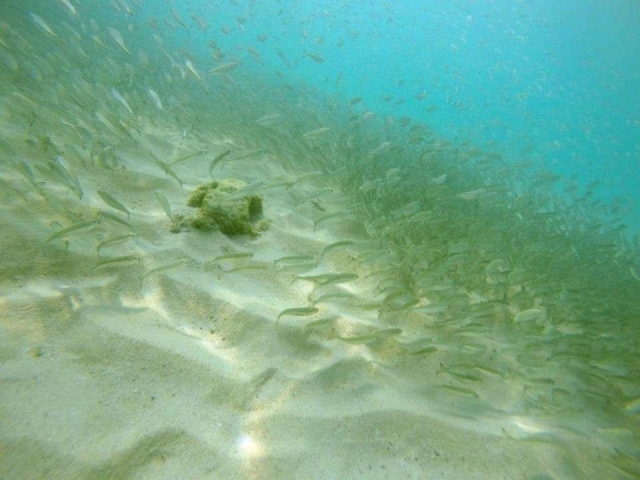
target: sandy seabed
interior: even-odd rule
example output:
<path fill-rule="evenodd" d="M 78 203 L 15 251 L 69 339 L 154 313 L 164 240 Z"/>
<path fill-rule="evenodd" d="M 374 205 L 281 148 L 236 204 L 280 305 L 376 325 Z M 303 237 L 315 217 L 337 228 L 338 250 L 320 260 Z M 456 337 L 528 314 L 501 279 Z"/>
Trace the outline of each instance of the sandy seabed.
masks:
<path fill-rule="evenodd" d="M 565 447 L 553 441 L 524 441 L 519 431 L 540 429 L 532 419 L 508 418 L 501 410 L 476 412 L 473 399 L 431 386 L 444 383 L 428 356 L 406 359 L 400 354 L 403 335 L 366 344 L 352 344 L 338 339 L 359 333 L 357 325 L 382 328 L 376 311 L 362 307 L 372 300 L 366 266 L 353 260 L 368 244 L 361 225 L 346 216 L 314 228 L 312 220 L 320 214 L 311 202 L 301 202 L 302 195 L 325 187 L 318 175 L 261 192 L 270 228 L 259 237 L 229 238 L 219 232 L 169 231 L 169 221 L 151 193 L 159 191 L 168 198 L 174 213 L 188 212 L 185 202 L 196 185 L 209 179 L 207 164 L 194 161 L 178 168 L 184 187 L 132 153 L 124 160 L 125 170 L 88 166 L 82 176 L 83 200 L 51 182 L 45 186 L 52 197 L 89 215 L 97 208 L 109 210 L 95 193 L 104 188 L 129 207 L 136 236 L 96 252 L 96 242 L 131 230 L 103 219 L 97 228 L 51 241 L 51 205 L 15 175 L 16 192 L 3 192 L 1 249 L 0 352 L 0 478 L 151 478 L 377 478 L 514 479 L 581 478 L 598 459 L 596 448 L 576 442 Z M 220 168 L 214 176 L 278 182 L 297 179 L 266 157 Z M 317 298 L 323 290 L 350 294 L 348 298 L 318 303 L 314 316 L 277 316 L 285 309 L 310 305 L 309 296 Z M 297 275 L 346 271 L 360 275 L 356 281 L 321 288 Z M 306 254 L 321 259 L 314 270 L 274 264 L 274 259 Z M 321 200 L 331 211 L 347 207 L 338 193 L 329 191 Z M 101 259 L 135 254 L 139 261 L 95 267 Z M 144 277 L 146 271 L 187 257 L 186 264 Z M 239 250 L 253 253 L 252 258 L 207 261 Z M 354 244 L 319 256 L 328 244 L 349 239 Z M 305 328 L 312 320 L 333 318 L 317 328 Z"/>

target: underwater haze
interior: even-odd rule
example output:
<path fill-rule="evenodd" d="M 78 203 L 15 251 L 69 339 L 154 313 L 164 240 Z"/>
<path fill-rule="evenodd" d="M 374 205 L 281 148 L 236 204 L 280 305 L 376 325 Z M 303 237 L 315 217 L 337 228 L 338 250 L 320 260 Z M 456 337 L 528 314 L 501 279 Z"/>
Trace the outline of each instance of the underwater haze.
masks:
<path fill-rule="evenodd" d="M 640 479 L 640 168 L 640 59 L 640 6 L 636 2 L 464 1 L 328 1 L 27 0 L 0 3 L 0 424 L 0 478 L 261 478 Z"/>

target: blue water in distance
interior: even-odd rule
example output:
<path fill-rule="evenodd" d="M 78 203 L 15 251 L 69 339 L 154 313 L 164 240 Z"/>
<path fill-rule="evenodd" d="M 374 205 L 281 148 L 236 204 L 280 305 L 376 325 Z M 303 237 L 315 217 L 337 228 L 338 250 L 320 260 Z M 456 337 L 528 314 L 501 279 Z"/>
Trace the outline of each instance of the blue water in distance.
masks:
<path fill-rule="evenodd" d="M 574 180 L 582 187 L 597 185 L 596 194 L 605 199 L 621 197 L 634 206 L 640 197 L 640 60 L 636 47 L 640 42 L 640 4 L 628 0 L 602 1 L 419 1 L 241 1 L 213 2 L 192 0 L 180 2 L 148 1 L 135 5 L 135 22 L 140 29 L 147 28 L 144 18 L 156 17 L 165 33 L 173 48 L 182 48 L 201 65 L 211 64 L 210 45 L 212 40 L 227 56 L 219 62 L 237 60 L 264 79 L 273 78 L 274 83 L 304 84 L 340 98 L 344 103 L 355 97 L 363 98 L 353 109 L 357 113 L 372 111 L 379 117 L 396 120 L 406 116 L 425 123 L 436 132 L 452 140 L 470 140 L 473 145 L 493 148 L 515 163 L 532 160 Z M 638 208 L 632 207 L 624 219 L 635 231 L 640 227 Z M 122 22 L 122 14 L 103 4 L 105 23 L 112 14 Z M 196 27 L 193 14 L 209 24 L 205 32 Z M 320 54 L 325 60 L 319 63 L 303 53 Z M 250 48 L 260 53 L 260 64 L 251 56 Z"/>

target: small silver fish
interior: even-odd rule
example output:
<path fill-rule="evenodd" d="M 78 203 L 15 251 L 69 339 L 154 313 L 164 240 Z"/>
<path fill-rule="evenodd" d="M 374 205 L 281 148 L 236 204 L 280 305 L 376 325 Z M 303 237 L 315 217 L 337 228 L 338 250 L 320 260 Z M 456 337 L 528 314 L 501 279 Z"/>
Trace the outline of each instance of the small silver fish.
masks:
<path fill-rule="evenodd" d="M 100 189 L 97 193 L 100 198 L 108 205 L 126 214 L 130 220 L 130 211 L 120 202 L 107 192 Z"/>
<path fill-rule="evenodd" d="M 319 63 L 323 63 L 325 59 L 322 55 L 304 50 L 304 54 L 315 62 L 319 64 Z"/>
<path fill-rule="evenodd" d="M 136 255 L 126 255 L 112 258 L 108 258 L 100 261 L 94 265 L 94 269 L 111 266 L 124 263 L 137 262 L 141 260 L 141 257 Z"/>
<path fill-rule="evenodd" d="M 330 128 L 326 127 L 322 127 L 317 129 L 307 132 L 302 136 L 305 138 L 311 138 L 319 136 L 330 131 Z"/>
<path fill-rule="evenodd" d="M 229 72 L 233 70 L 239 66 L 239 62 L 231 62 L 217 66 L 209 71 L 209 74 L 221 74 Z"/>
<path fill-rule="evenodd" d="M 173 7 L 171 10 L 172 15 L 176 22 L 184 28 L 188 33 L 188 28 L 184 21 L 179 14 Z"/>
<path fill-rule="evenodd" d="M 153 89 L 149 88 L 148 87 L 148 92 L 153 102 L 157 109 L 162 110 L 163 110 L 163 105 L 161 100 L 158 94 Z"/>
<path fill-rule="evenodd" d="M 470 191 L 458 194 L 457 197 L 466 200 L 473 200 L 478 199 L 484 196 L 488 193 L 485 189 L 481 188 L 479 189 Z"/>
<path fill-rule="evenodd" d="M 52 170 L 58 174 L 62 180 L 65 185 L 77 195 L 80 199 L 83 197 L 84 193 L 80 185 L 78 177 L 70 172 L 65 166 L 65 162 L 62 156 L 58 155 L 59 156 L 54 157 L 54 161 L 52 164 Z"/>
<path fill-rule="evenodd" d="M 128 49 L 125 44 L 122 36 L 119 31 L 111 27 L 107 27 L 107 30 L 113 39 L 116 43 L 122 49 L 127 53 L 131 53 Z"/>
<path fill-rule="evenodd" d="M 199 80 L 202 80 L 201 76 L 199 74 L 195 68 L 193 64 L 190 60 L 186 60 L 185 65 L 188 70 Z"/>
<path fill-rule="evenodd" d="M 329 276 L 324 280 L 319 283 L 323 286 L 329 285 L 345 283 L 353 281 L 358 279 L 360 277 L 356 274 L 346 273 L 340 274 L 334 274 Z"/>
<path fill-rule="evenodd" d="M 224 254 L 207 261 L 206 264 L 210 265 L 223 260 L 232 260 L 237 259 L 252 258 L 255 254 L 252 252 L 236 252 L 234 253 Z"/>
<path fill-rule="evenodd" d="M 168 201 L 166 197 L 159 193 L 158 191 L 154 191 L 154 195 L 163 209 L 165 213 L 170 220 L 174 219 L 173 218 L 172 212 Z"/>
<path fill-rule="evenodd" d="M 212 177 L 213 171 L 218 163 L 219 163 L 230 154 L 231 154 L 232 150 L 228 149 L 224 151 L 215 156 L 211 162 L 209 168 L 209 173 Z"/>
<path fill-rule="evenodd" d="M 108 48 L 107 46 L 101 38 L 94 34 L 92 36 L 92 40 L 97 44 L 104 48 Z"/>
<path fill-rule="evenodd" d="M 382 142 L 377 148 L 373 150 L 368 154 L 373 155 L 374 155 L 383 151 L 391 147 L 391 142 L 385 141 L 387 142 Z"/>
<path fill-rule="evenodd" d="M 58 238 L 62 238 L 81 230 L 85 230 L 95 225 L 100 222 L 97 220 L 90 220 L 88 221 L 82 221 L 65 228 L 56 232 L 49 237 L 44 243 L 48 243 L 53 240 Z"/>
<path fill-rule="evenodd" d="M 294 264 L 302 262 L 308 262 L 313 260 L 313 257 L 309 255 L 296 255 L 294 256 L 285 256 L 274 260 L 274 265 L 281 264 Z"/>
<path fill-rule="evenodd" d="M 123 234 L 108 238 L 104 240 L 96 245 L 96 249 L 99 256 L 102 248 L 119 243 L 120 243 L 133 238 L 137 235 L 134 233 L 126 233 L 128 234 Z"/>
<path fill-rule="evenodd" d="M 284 118 L 283 114 L 276 113 L 276 114 L 267 115 L 262 117 L 257 120 L 256 121 L 257 124 L 264 125 L 270 125 L 275 123 Z"/>
<path fill-rule="evenodd" d="M 188 16 L 196 23 L 197 23 L 200 30 L 205 31 L 208 29 L 208 23 L 203 19 L 197 15 L 193 12 Z"/>
<path fill-rule="evenodd" d="M 282 316 L 308 316 L 313 315 L 319 311 L 319 309 L 315 307 L 298 307 L 286 309 L 279 313 L 277 317 L 277 324 Z"/>
<path fill-rule="evenodd" d="M 102 210 L 98 210 L 97 214 L 105 219 L 112 222 L 125 227 L 133 231 L 135 231 L 134 227 L 126 220 L 123 219 L 114 214 L 114 213 Z"/>
<path fill-rule="evenodd" d="M 320 257 L 322 257 L 332 250 L 344 247 L 348 247 L 353 245 L 354 243 L 355 242 L 348 240 L 344 240 L 346 241 L 341 241 L 335 242 L 331 244 L 324 248 L 320 255 Z"/>
<path fill-rule="evenodd" d="M 171 165 L 175 165 L 179 163 L 181 163 L 196 157 L 199 156 L 207 154 L 209 152 L 206 150 L 199 150 L 197 151 L 196 151 L 181 157 L 173 161 Z"/>
<path fill-rule="evenodd" d="M 237 155 L 233 158 L 233 162 L 246 159 L 252 157 L 254 157 L 263 153 L 265 153 L 265 149 L 263 148 L 260 148 L 256 149 L 250 150 Z"/>
<path fill-rule="evenodd" d="M 181 188 L 183 187 L 183 183 L 181 179 L 180 179 L 175 171 L 166 163 L 157 158 L 156 156 L 152 154 L 152 156 L 157 165 L 165 172 L 165 174 L 172 177 L 180 184 Z"/>
<path fill-rule="evenodd" d="M 58 36 L 44 20 L 39 16 L 33 13 L 30 13 L 30 15 L 36 24 L 44 30 L 45 32 L 54 37 Z"/>
<path fill-rule="evenodd" d="M 74 5 L 68 0 L 61 0 L 61 1 L 68 10 L 74 15 L 78 15 L 77 11 Z"/>
<path fill-rule="evenodd" d="M 119 132 L 116 128 L 105 116 L 105 115 L 100 112 L 96 112 L 96 119 L 104 125 L 113 133 L 119 136 Z"/>
<path fill-rule="evenodd" d="M 243 197 L 257 192 L 266 188 L 267 184 L 263 181 L 257 180 L 239 189 L 234 192 L 227 195 L 227 198 L 232 199 L 239 199 Z"/>
<path fill-rule="evenodd" d="M 115 88 L 111 88 L 110 92 L 112 97 L 113 98 L 119 102 L 132 114 L 133 114 L 133 112 L 131 108 L 127 102 L 124 98 Z"/>
<path fill-rule="evenodd" d="M 338 211 L 324 215 L 316 220 L 314 220 L 314 232 L 316 229 L 316 227 L 328 221 L 347 216 L 351 215 L 351 211 L 347 210 Z"/>
<path fill-rule="evenodd" d="M 348 344 L 357 345 L 370 343 L 377 340 L 378 336 L 374 333 L 370 334 L 366 334 L 357 336 L 349 337 L 343 337 L 338 335 L 337 338 L 344 342 Z"/>

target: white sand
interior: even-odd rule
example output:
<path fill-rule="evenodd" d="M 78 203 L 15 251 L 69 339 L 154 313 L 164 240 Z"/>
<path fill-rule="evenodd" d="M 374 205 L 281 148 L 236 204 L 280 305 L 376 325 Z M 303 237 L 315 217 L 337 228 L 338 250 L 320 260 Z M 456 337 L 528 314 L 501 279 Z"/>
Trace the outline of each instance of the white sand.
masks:
<path fill-rule="evenodd" d="M 134 156 L 123 159 L 126 172 L 88 166 L 82 174 L 83 201 L 61 188 L 58 197 L 89 216 L 92 206 L 108 210 L 95 193 L 104 188 L 130 208 L 137 238 L 102 249 L 103 257 L 137 254 L 142 262 L 96 269 L 96 239 L 128 231 L 104 221 L 98 230 L 70 236 L 67 254 L 61 239 L 43 244 L 51 233 L 49 211 L 38 194 L 20 182 L 27 201 L 12 193 L 3 192 L 1 249 L 0 352 L 0 478 L 168 478 L 430 478 L 465 479 L 584 478 L 598 473 L 598 451 L 567 430 L 564 445 L 540 435 L 535 442 L 518 440 L 531 430 L 553 431 L 548 425 L 479 408 L 472 398 L 432 387 L 445 381 L 429 358 L 401 356 L 399 344 L 404 337 L 383 340 L 371 345 L 348 345 L 336 337 L 361 334 L 367 325 L 390 328 L 378 320 L 377 312 L 356 307 L 373 299 L 372 283 L 362 278 L 367 269 L 354 263 L 353 256 L 367 245 L 360 226 L 347 218 L 313 229 L 312 219 L 320 215 L 308 201 L 297 205 L 291 191 L 309 192 L 324 185 L 314 178 L 289 190 L 282 187 L 264 192 L 265 215 L 273 226 L 259 238 L 229 238 L 221 234 L 190 231 L 172 234 L 166 217 L 151 192 L 156 188 L 168 197 L 174 212 L 184 211 L 189 192 L 207 177 L 207 163 L 188 162 L 175 168 L 185 183 L 184 190 L 150 162 Z M 306 306 L 314 285 L 273 267 L 273 260 L 286 255 L 319 254 L 326 245 L 345 238 L 356 242 L 355 247 L 333 251 L 312 272 L 357 272 L 360 280 L 328 289 L 351 291 L 357 301 L 340 300 L 319 304 L 320 311 L 311 317 L 277 316 L 283 309 Z M 293 178 L 265 158 L 225 166 L 217 175 L 245 180 Z M 205 261 L 230 251 L 252 251 L 255 257 L 204 267 Z M 139 280 L 143 272 L 186 256 L 191 260 L 184 266 Z M 336 315 L 336 323 L 306 332 L 303 328 L 310 321 Z M 235 266 L 265 264 L 269 268 L 224 272 Z M 323 204 L 335 210 L 330 201 L 341 201 L 337 194 L 322 197 Z M 496 398 L 496 407 L 518 402 L 514 399 Z M 200 148 L 194 139 L 189 149 Z"/>

